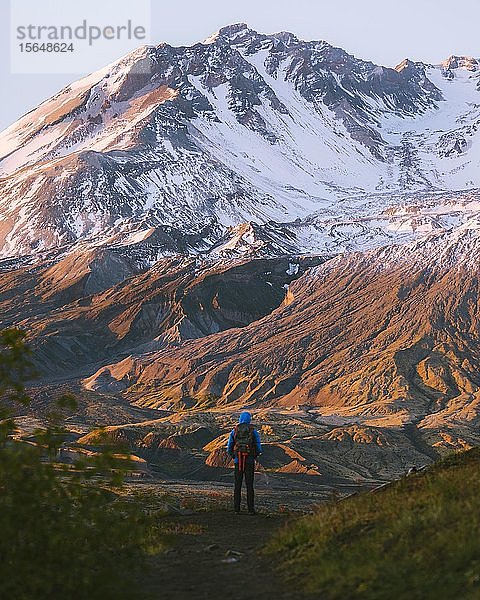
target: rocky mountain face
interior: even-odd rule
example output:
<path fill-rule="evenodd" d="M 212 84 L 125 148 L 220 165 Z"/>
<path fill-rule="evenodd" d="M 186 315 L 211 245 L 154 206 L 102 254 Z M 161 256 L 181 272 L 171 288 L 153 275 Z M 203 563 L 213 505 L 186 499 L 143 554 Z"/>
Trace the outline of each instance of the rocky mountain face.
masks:
<path fill-rule="evenodd" d="M 404 247 L 391 247 L 336 257 L 309 271 L 290 286 L 283 305 L 264 318 L 241 329 L 229 330 L 142 358 L 105 367 L 88 382 L 99 381 L 106 369 L 114 380 L 128 372 L 139 400 L 151 407 L 170 408 L 192 399 L 213 395 L 219 404 L 293 407 L 306 406 L 317 409 L 320 414 L 366 415 L 374 421 L 400 424 L 425 417 L 426 422 L 461 419 L 478 421 L 479 386 L 479 284 L 476 272 L 480 250 L 478 231 L 468 229 L 455 234 L 434 235 Z"/>
<path fill-rule="evenodd" d="M 11 270 L 0 275 L 0 327 L 20 326 L 28 332 L 35 362 L 45 377 L 62 378 L 95 370 L 95 365 L 111 361 L 112 357 L 122 357 L 155 351 L 166 346 L 176 346 L 185 340 L 201 337 L 227 329 L 242 327 L 267 315 L 281 304 L 289 284 L 309 268 L 323 262 L 323 258 L 307 257 L 296 259 L 284 258 L 207 261 L 179 255 L 161 259 L 148 269 L 138 260 L 142 250 L 141 243 L 125 248 L 101 248 L 89 251 L 68 253 L 61 259 Z M 115 390 L 123 390 L 127 385 L 116 382 Z"/>
<path fill-rule="evenodd" d="M 307 271 L 290 285 L 283 305 L 261 319 L 239 329 L 230 329 L 141 356 L 131 356 L 119 362 L 104 366 L 83 382 L 84 388 L 105 394 L 124 386 L 124 396 L 138 406 L 177 415 L 134 427 L 131 432 L 156 432 L 159 445 L 167 422 L 185 423 L 190 410 L 197 427 L 205 421 L 206 410 L 214 409 L 209 419 L 212 439 L 203 449 L 206 464 L 217 469 L 225 468 L 223 422 L 246 407 L 254 411 L 266 444 L 265 465 L 279 474 L 318 475 L 320 482 L 342 487 L 342 481 L 368 481 L 375 478 L 400 476 L 412 465 L 424 465 L 448 450 L 468 448 L 479 443 L 478 427 L 480 420 L 479 284 L 477 271 L 480 249 L 478 230 L 465 228 L 454 233 L 431 234 L 414 243 L 339 256 Z M 138 436 L 131 443 L 132 451 L 143 453 Z M 190 453 L 178 447 L 175 460 L 184 460 Z"/>
<path fill-rule="evenodd" d="M 175 237 L 175 250 L 199 253 L 216 246 L 232 227 L 251 222 L 255 227 L 280 229 L 295 252 L 316 252 L 327 249 L 355 249 L 388 243 L 393 238 L 415 236 L 421 228 L 414 221 L 402 227 L 384 211 L 418 202 L 435 192 L 457 198 L 458 190 L 473 190 L 479 186 L 480 149 L 478 136 L 480 67 L 475 58 L 453 57 L 436 66 L 405 60 L 393 70 L 360 60 L 325 42 L 305 42 L 286 32 L 264 36 L 241 24 L 225 27 L 203 43 L 177 48 L 164 44 L 154 47 L 143 47 L 106 68 L 70 85 L 14 124 L 0 135 L 1 212 L 0 253 L 3 257 L 31 255 L 80 240 L 95 243 L 131 233 L 142 235 L 154 227 Z M 427 227 L 440 226 L 427 216 Z M 471 197 L 461 193 L 460 203 Z"/>
<path fill-rule="evenodd" d="M 394 70 L 361 60 L 322 41 L 305 42 L 286 32 L 266 36 L 237 23 L 190 47 L 143 47 L 98 72 L 68 86 L 0 134 L 0 325 L 25 328 L 42 378 L 34 389 L 36 416 L 40 419 L 52 390 L 73 386 L 81 402 L 68 452 L 94 451 L 106 435 L 127 442 L 132 452 L 163 477 L 222 477 L 230 464 L 223 451 L 225 436 L 239 407 L 252 407 L 266 443 L 265 466 L 281 478 L 305 476 L 337 488 L 399 475 L 411 465 L 427 463 L 447 448 L 463 448 L 478 443 L 480 368 L 478 281 L 480 213 L 480 62 L 474 58 L 452 56 L 436 66 L 404 59 Z M 96 425 L 109 425 L 107 432 L 90 432 Z"/>

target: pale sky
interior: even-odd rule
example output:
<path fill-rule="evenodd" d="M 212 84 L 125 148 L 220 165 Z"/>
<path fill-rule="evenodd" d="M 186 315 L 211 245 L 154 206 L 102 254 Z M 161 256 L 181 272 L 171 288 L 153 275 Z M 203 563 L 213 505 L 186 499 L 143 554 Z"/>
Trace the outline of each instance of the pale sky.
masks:
<path fill-rule="evenodd" d="M 450 0 L 219 0 L 152 0 L 151 43 L 167 42 L 173 45 L 188 45 L 204 39 L 222 26 L 238 22 L 245 22 L 252 28 L 264 33 L 290 31 L 303 39 L 323 40 L 340 47 L 360 58 L 387 66 L 395 66 L 405 57 L 435 64 L 453 54 L 480 57 L 480 45 L 478 41 L 478 24 L 480 20 L 480 0 L 464 0 L 457 2 Z M 3 90 L 0 117 L 0 131 L 70 82 L 79 78 L 79 74 L 45 75 L 20 75 L 10 73 L 9 48 L 11 32 L 8 0 L 0 0 L 0 24 L 2 28 L 0 39 L 0 76 Z M 117 5 L 130 5 L 134 11 L 135 0 L 116 0 Z M 83 0 L 58 0 L 64 8 L 70 2 L 77 6 Z M 99 55 L 97 69 L 108 63 Z"/>

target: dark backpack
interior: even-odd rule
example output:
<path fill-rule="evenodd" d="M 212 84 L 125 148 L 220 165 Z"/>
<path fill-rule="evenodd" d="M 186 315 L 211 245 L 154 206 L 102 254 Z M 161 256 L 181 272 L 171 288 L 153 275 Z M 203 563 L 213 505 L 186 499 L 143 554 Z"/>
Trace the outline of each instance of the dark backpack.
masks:
<path fill-rule="evenodd" d="M 254 454 L 253 426 L 252 425 L 245 423 L 240 423 L 235 427 L 234 440 L 234 453 L 243 453 Z"/>

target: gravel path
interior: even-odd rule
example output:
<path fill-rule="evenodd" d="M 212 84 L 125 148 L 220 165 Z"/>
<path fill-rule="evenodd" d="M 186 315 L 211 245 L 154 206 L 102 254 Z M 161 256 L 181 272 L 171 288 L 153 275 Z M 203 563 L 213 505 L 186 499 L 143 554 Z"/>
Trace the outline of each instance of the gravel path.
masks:
<path fill-rule="evenodd" d="M 285 516 L 254 515 L 220 512 L 216 513 L 199 513 L 169 518 L 167 523 L 175 537 L 175 542 L 171 549 L 153 560 L 152 570 L 146 582 L 146 591 L 154 597 L 171 600 L 207 600 L 227 598 L 234 600 L 260 600 L 274 598 L 280 600 L 300 600 L 306 597 L 297 590 L 285 584 L 279 571 L 271 560 L 259 554 L 259 550 L 286 520 Z"/>

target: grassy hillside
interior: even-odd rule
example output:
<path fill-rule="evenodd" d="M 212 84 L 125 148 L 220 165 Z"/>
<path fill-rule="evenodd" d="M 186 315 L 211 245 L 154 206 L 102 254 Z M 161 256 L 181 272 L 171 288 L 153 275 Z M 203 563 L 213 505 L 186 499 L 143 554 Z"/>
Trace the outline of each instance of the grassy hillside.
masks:
<path fill-rule="evenodd" d="M 354 598 L 399 600 L 480 599 L 480 448 L 475 448 L 466 452 L 450 455 L 424 472 L 412 475 L 374 493 L 367 493 L 321 506 L 315 514 L 292 523 L 271 542 L 267 551 L 278 556 L 282 570 L 307 591 L 325 600 Z"/>

